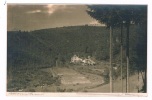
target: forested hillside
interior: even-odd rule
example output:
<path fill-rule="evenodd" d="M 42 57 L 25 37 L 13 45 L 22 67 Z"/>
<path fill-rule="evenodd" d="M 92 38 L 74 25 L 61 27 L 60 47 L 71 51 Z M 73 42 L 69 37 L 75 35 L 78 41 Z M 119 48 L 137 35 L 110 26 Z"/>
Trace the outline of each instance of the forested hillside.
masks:
<path fill-rule="evenodd" d="M 46 67 L 55 66 L 55 61 L 58 60 L 59 62 L 64 64 L 69 62 L 71 57 L 75 54 L 80 55 L 78 56 L 85 57 L 90 56 L 95 58 L 98 60 L 108 60 L 109 58 L 109 30 L 104 27 L 94 26 L 89 26 L 85 25 L 87 26 L 75 26 L 67 27 L 55 28 L 38 30 L 29 32 L 15 31 L 11 31 L 7 33 L 8 41 L 7 39 L 8 45 L 8 59 L 8 68 L 11 66 L 18 69 L 23 68 L 27 68 Z M 131 49 L 130 47 L 131 60 L 132 64 L 136 64 L 137 56 L 136 48 L 139 41 L 137 33 L 140 29 L 136 26 L 131 25 L 130 43 Z M 120 45 L 120 30 L 118 29 L 114 29 L 113 38 L 113 57 L 114 61 L 117 61 L 121 59 L 119 59 Z M 124 33 L 123 39 L 124 43 L 125 43 L 125 28 L 124 30 L 123 29 Z M 125 44 L 124 45 L 123 43 L 124 49 L 124 51 L 125 51 Z M 124 53 L 124 57 L 125 56 L 125 52 Z"/>

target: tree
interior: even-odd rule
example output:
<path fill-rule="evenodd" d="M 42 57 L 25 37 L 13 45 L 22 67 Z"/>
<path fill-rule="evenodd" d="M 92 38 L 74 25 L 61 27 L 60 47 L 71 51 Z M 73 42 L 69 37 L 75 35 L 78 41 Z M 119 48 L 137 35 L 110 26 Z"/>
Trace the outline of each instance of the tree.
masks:
<path fill-rule="evenodd" d="M 90 9 L 87 11 L 90 16 L 94 18 L 101 23 L 107 24 L 106 25 L 108 29 L 109 27 L 110 31 L 110 48 L 109 46 L 110 50 L 109 52 L 110 62 L 109 60 L 110 64 L 110 76 L 109 74 L 110 78 L 110 92 L 113 92 L 113 74 L 112 59 L 112 38 L 113 28 L 119 24 L 118 21 L 119 19 L 116 12 L 117 10 L 118 9 L 114 7 L 116 6 L 110 6 L 104 5 L 100 6 L 94 5 L 96 6 L 88 6 Z"/>
<path fill-rule="evenodd" d="M 129 62 L 129 44 L 130 26 L 132 23 L 136 23 L 141 24 L 146 23 L 142 21 L 146 20 L 146 17 L 142 18 L 142 16 L 146 16 L 144 12 L 145 12 L 148 10 L 142 7 L 144 6 L 138 5 L 139 6 L 131 5 L 99 5 L 91 5 L 93 6 L 88 6 L 90 9 L 87 11 L 89 15 L 97 20 L 101 23 L 105 23 L 109 29 L 109 26 L 112 31 L 114 27 L 121 27 L 121 53 L 122 51 L 122 36 L 123 22 L 125 22 L 124 24 L 126 28 L 126 59 L 127 63 L 126 70 L 127 68 L 126 73 L 127 76 L 126 81 L 126 92 L 129 92 L 129 67 L 130 69 Z M 110 52 L 110 66 L 111 64 L 111 50 Z M 122 59 L 121 61 L 121 74 L 122 72 Z M 147 27 L 147 26 L 145 25 L 146 26 L 145 31 Z M 109 71 L 112 72 L 112 70 Z M 141 53 L 140 50 L 139 52 Z M 147 33 L 146 31 L 145 33 Z M 146 55 L 145 53 L 144 55 Z M 111 49 L 111 46 L 110 47 Z M 146 71 L 145 72 L 146 74 Z M 122 79 L 122 76 L 121 77 Z"/>
<path fill-rule="evenodd" d="M 145 92 L 147 92 L 147 6 L 143 5 L 141 6 L 136 8 L 136 11 L 133 17 L 135 24 L 137 24 L 139 26 L 138 35 L 139 33 L 138 38 L 138 40 L 136 48 L 137 48 L 136 50 L 138 58 L 137 60 L 138 68 L 139 71 L 144 71 L 145 73 L 143 80 L 144 84 L 142 91 Z"/>
<path fill-rule="evenodd" d="M 144 33 L 147 34 L 147 9 L 146 6 L 138 5 L 138 6 L 136 5 L 135 7 L 133 4 L 132 6 L 125 6 L 125 7 L 121 7 L 121 9 L 123 10 L 124 13 L 122 14 L 122 17 L 123 19 L 126 23 L 125 23 L 125 26 L 126 26 L 126 34 L 127 34 L 127 37 L 126 37 L 126 55 L 127 57 L 126 58 L 127 58 L 127 92 L 129 92 L 129 34 L 131 33 L 129 31 L 130 30 L 130 24 L 132 24 L 132 23 L 136 23 L 136 24 L 143 25 L 143 26 L 145 29 L 142 30 L 145 30 L 145 32 Z M 144 55 L 144 65 L 146 64 L 147 59 L 146 59 L 147 52 L 146 51 L 147 50 L 146 47 L 143 46 L 147 46 L 147 43 L 146 42 L 143 42 L 141 43 L 141 42 L 139 44 L 144 44 L 144 45 L 140 46 L 141 48 L 146 49 L 146 50 L 142 50 L 142 51 L 137 50 L 137 54 L 139 52 L 139 53 L 143 53 L 143 51 L 145 51 L 146 52 L 146 54 L 141 54 L 141 55 Z M 147 70 L 147 67 L 145 67 L 145 74 L 146 74 L 145 77 L 146 77 L 145 79 L 148 77 L 146 76 L 147 74 L 146 75 L 147 71 L 146 70 Z M 145 84 L 147 83 L 144 80 Z M 141 34 L 139 34 L 139 37 Z M 141 58 L 138 58 L 138 60 Z M 145 39 L 145 38 L 142 38 Z M 147 40 L 147 39 L 146 40 Z M 144 48 L 143 48 L 144 47 Z M 139 54 L 140 55 L 140 54 Z M 138 56 L 139 57 L 139 56 Z"/>

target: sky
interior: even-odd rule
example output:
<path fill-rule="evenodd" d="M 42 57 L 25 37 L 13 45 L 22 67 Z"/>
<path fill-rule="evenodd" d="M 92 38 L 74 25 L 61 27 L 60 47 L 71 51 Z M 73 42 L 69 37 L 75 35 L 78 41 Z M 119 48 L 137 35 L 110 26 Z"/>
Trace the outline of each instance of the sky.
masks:
<path fill-rule="evenodd" d="M 7 7 L 7 29 L 8 31 L 17 30 L 21 30 L 28 31 L 41 29 L 59 27 L 68 26 L 72 26 L 90 24 L 99 24 L 97 21 L 89 16 L 86 11 L 88 9 L 86 5 L 55 5 L 51 4 L 41 5 L 18 5 L 12 4 L 14 5 L 9 4 Z"/>

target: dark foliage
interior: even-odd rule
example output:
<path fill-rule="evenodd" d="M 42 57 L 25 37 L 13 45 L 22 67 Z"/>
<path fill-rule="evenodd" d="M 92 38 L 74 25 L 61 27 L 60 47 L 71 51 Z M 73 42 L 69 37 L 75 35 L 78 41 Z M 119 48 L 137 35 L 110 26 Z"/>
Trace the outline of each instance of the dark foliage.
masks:
<path fill-rule="evenodd" d="M 108 50 L 109 52 L 109 35 L 106 33 L 110 32 L 104 27 L 88 26 L 77 26 L 75 27 L 69 27 L 57 28 L 40 30 L 29 32 L 8 32 L 8 47 L 7 52 L 8 52 L 7 56 L 8 68 L 12 65 L 14 70 L 16 67 L 20 69 L 29 68 L 38 68 L 55 66 L 55 60 L 57 60 L 63 64 L 69 62 L 71 57 L 75 54 L 80 55 L 78 56 L 86 57 L 89 55 L 94 57 L 99 60 L 105 60 L 109 59 Z M 146 42 L 141 42 L 145 44 L 140 43 L 138 38 L 139 28 L 138 26 L 132 25 L 131 28 L 130 33 L 132 33 L 130 37 L 130 51 L 132 62 L 133 63 L 135 63 L 135 57 L 138 61 L 138 57 L 137 53 L 141 53 L 139 49 L 137 51 L 137 48 L 142 47 L 138 45 L 141 45 L 146 46 Z M 114 62 L 119 61 L 119 57 L 120 37 L 120 29 L 116 28 L 114 31 L 113 38 L 113 44 Z M 141 35 L 140 36 L 140 40 L 146 41 L 146 37 Z M 126 40 L 124 36 L 124 41 Z M 146 51 L 146 48 L 143 50 Z M 123 31 L 125 32 L 125 28 Z"/>

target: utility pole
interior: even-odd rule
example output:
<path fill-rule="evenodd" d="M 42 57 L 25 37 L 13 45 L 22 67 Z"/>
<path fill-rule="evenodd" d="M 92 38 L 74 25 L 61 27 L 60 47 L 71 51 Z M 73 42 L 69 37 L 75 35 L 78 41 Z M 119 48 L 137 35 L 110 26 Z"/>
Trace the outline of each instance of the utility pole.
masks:
<path fill-rule="evenodd" d="M 122 90 L 121 90 L 123 94 L 123 68 L 122 69 L 123 65 L 122 66 L 123 62 L 123 38 L 122 40 L 123 36 L 123 32 L 122 34 L 123 28 L 123 22 L 121 25 L 121 42 L 120 40 L 121 44 L 121 48 L 120 49 L 121 53 L 120 51 L 121 55 L 121 66 L 120 64 L 121 70 L 121 88 Z"/>
<path fill-rule="evenodd" d="M 110 58 L 110 76 L 109 74 L 110 80 L 110 91 L 112 94 L 113 90 L 113 75 L 111 74 L 113 74 L 112 61 L 112 27 L 110 25 L 110 50 L 109 54 Z"/>
<path fill-rule="evenodd" d="M 129 91 L 129 28 L 130 26 L 128 22 L 127 24 L 127 32 L 126 45 L 127 49 L 126 52 L 127 59 L 126 57 L 127 62 L 127 66 L 126 70 L 127 68 L 126 75 L 127 73 L 126 84 L 127 85 L 126 90 L 127 94 Z"/>

